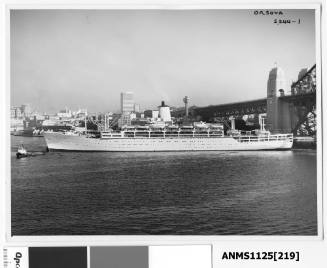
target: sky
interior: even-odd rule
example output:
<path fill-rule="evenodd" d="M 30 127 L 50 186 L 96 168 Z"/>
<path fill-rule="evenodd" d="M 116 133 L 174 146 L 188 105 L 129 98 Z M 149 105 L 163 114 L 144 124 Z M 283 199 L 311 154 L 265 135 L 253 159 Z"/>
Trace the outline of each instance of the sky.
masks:
<path fill-rule="evenodd" d="M 157 107 L 163 99 L 170 106 L 183 106 L 183 96 L 189 96 L 191 105 L 203 106 L 257 99 L 266 97 L 268 73 L 276 64 L 284 70 L 288 87 L 285 91 L 290 90 L 290 84 L 297 79 L 299 71 L 303 68 L 310 68 L 315 62 L 315 19 L 314 10 L 282 10 L 283 15 L 255 15 L 253 10 L 13 10 L 10 15 L 11 81 L 11 105 L 18 106 L 27 102 L 38 111 L 52 113 L 67 107 L 72 109 L 87 108 L 89 112 L 116 112 L 120 110 L 120 92 L 133 91 L 135 102 L 141 105 L 141 109 L 151 109 Z M 296 23 L 278 25 L 273 22 L 275 18 L 296 20 Z"/>

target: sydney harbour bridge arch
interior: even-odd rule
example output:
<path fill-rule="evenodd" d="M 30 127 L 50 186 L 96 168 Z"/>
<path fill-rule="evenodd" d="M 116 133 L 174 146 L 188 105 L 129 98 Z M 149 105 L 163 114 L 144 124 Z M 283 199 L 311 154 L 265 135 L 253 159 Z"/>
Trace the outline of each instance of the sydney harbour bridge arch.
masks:
<path fill-rule="evenodd" d="M 192 110 L 192 115 L 204 121 L 212 121 L 227 120 L 231 117 L 241 117 L 245 115 L 253 115 L 266 114 L 266 128 L 273 132 L 291 132 L 295 135 L 300 136 L 316 136 L 316 64 L 308 70 L 303 68 L 299 74 L 298 80 L 291 85 L 291 90 L 288 94 L 285 90 L 285 84 L 284 73 L 282 69 L 278 67 L 273 68 L 270 72 L 267 84 L 267 98 L 258 99 L 254 100 L 203 107 L 197 107 Z"/>

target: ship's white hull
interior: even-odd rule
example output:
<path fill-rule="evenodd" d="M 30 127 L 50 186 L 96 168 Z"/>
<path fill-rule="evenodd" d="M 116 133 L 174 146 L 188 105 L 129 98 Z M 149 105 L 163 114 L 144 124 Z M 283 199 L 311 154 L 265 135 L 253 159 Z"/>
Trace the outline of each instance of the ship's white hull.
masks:
<path fill-rule="evenodd" d="M 284 150 L 291 149 L 293 144 L 293 139 L 270 140 L 268 141 L 264 139 L 255 141 L 240 142 L 231 137 L 205 138 L 207 137 L 197 138 L 182 137 L 176 138 L 109 138 L 104 139 L 96 138 L 89 138 L 82 136 L 65 135 L 60 133 L 43 133 L 49 150 L 86 151 L 120 151 L 118 152 L 127 151 L 230 151 L 253 150 Z"/>

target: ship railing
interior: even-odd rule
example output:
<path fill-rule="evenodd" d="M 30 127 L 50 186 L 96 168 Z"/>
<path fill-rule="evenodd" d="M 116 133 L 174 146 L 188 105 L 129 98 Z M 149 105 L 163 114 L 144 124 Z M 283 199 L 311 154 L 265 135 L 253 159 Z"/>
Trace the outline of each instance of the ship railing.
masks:
<path fill-rule="evenodd" d="M 255 142 L 274 141 L 292 141 L 293 139 L 293 134 L 272 134 L 274 135 L 270 135 L 254 136 L 256 135 L 233 136 L 233 138 L 237 140 L 239 142 Z"/>
<path fill-rule="evenodd" d="M 123 133 L 121 132 L 101 132 L 100 135 L 101 138 L 115 138 L 122 137 Z"/>
<path fill-rule="evenodd" d="M 130 131 L 112 132 L 101 132 L 100 138 L 104 139 L 109 138 L 174 138 L 178 137 L 183 138 L 203 138 L 207 137 L 211 138 L 224 137 L 224 135 L 223 131 L 203 131 L 199 132 L 195 131 L 132 131 L 128 130 Z"/>

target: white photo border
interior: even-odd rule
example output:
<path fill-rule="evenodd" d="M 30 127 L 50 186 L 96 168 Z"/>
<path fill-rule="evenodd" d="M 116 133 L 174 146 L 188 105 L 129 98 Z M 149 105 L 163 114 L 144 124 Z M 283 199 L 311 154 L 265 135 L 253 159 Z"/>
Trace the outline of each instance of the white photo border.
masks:
<path fill-rule="evenodd" d="M 323 126 L 322 117 L 322 102 L 321 63 L 322 46 L 321 41 L 321 3 L 291 3 L 287 4 L 275 3 L 271 3 L 241 4 L 230 1 L 228 3 L 210 4 L 190 4 L 186 3 L 182 4 L 147 4 L 100 4 L 96 5 L 90 4 L 24 4 L 20 3 L 10 4 L 6 4 L 5 9 L 5 116 L 5 127 L 1 134 L 5 141 L 5 177 L 5 240 L 12 246 L 18 245 L 21 246 L 46 245 L 51 243 L 52 246 L 75 245 L 152 245 L 183 245 L 188 244 L 198 245 L 224 241 L 317 241 L 323 239 L 323 167 L 322 163 L 323 155 L 323 141 L 322 130 Z M 89 235 L 78 236 L 76 235 L 62 236 L 12 236 L 11 231 L 11 165 L 9 156 L 10 154 L 10 48 L 10 10 L 15 10 L 18 9 L 108 9 L 163 9 L 167 10 L 200 9 L 256 9 L 260 10 L 275 9 L 315 9 L 316 37 L 316 77 L 317 85 L 316 90 L 317 130 L 317 226 L 318 235 L 314 236 L 300 236 L 240 235 L 216 235 L 212 236 L 190 235 L 185 236 L 173 235 Z"/>

